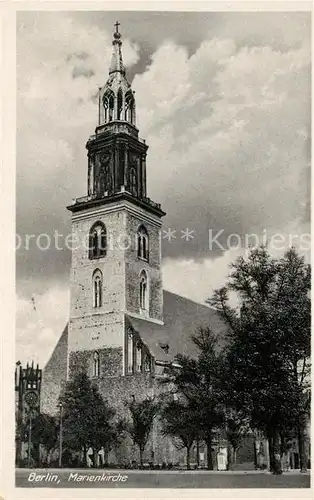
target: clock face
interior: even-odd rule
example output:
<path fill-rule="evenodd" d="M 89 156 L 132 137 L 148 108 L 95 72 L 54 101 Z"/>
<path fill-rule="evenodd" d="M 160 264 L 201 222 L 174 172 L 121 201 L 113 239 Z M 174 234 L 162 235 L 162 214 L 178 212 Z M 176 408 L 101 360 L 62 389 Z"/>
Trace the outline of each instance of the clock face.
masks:
<path fill-rule="evenodd" d="M 100 162 L 103 166 L 103 164 L 108 164 L 110 160 L 110 155 L 106 154 L 102 154 L 99 156 Z"/>
<path fill-rule="evenodd" d="M 38 398 L 37 394 L 34 392 L 28 392 L 27 394 L 26 392 L 25 399 L 26 403 L 30 406 L 35 406 L 37 404 Z"/>

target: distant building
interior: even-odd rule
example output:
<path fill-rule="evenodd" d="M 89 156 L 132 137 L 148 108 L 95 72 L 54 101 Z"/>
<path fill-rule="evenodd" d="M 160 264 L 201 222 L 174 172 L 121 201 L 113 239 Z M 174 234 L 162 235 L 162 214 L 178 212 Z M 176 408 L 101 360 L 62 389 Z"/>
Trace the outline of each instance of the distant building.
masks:
<path fill-rule="evenodd" d="M 30 366 L 27 362 L 26 368 L 23 368 L 20 362 L 17 362 L 15 372 L 15 412 L 16 434 L 16 463 L 20 464 L 21 461 L 28 457 L 28 452 L 29 442 L 26 436 L 22 434 L 22 427 L 29 422 L 30 414 L 33 420 L 39 412 L 40 408 L 40 399 L 42 375 L 42 370 L 40 369 L 38 363 L 35 368 L 33 362 Z M 32 443 L 31 448 L 35 445 Z"/>

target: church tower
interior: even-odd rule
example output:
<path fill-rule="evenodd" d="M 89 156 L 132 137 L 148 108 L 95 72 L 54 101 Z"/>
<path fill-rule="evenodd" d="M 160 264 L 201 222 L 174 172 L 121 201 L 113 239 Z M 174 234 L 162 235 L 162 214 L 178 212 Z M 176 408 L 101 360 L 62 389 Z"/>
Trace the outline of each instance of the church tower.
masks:
<path fill-rule="evenodd" d="M 136 106 L 134 93 L 127 79 L 122 57 L 122 44 L 119 23 L 116 23 L 113 38 L 113 51 L 107 82 L 99 91 L 99 102 L 98 125 L 86 145 L 88 156 L 87 195 L 76 199 L 68 208 L 72 213 L 72 235 L 73 239 L 71 273 L 71 290 L 69 336 L 69 372 L 76 366 L 83 366 L 93 378 L 133 374 L 133 351 L 131 354 L 127 321 L 128 315 L 150 322 L 163 324 L 163 295 L 161 271 L 161 219 L 165 214 L 159 205 L 147 197 L 146 178 L 146 156 L 148 147 L 139 135 L 136 125 Z"/>

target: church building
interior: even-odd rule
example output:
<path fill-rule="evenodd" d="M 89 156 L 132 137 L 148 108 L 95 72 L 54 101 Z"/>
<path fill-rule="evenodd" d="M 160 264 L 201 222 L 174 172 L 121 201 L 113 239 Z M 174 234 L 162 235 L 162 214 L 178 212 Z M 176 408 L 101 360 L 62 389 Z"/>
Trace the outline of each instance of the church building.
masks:
<path fill-rule="evenodd" d="M 126 411 L 125 402 L 134 398 L 139 400 L 160 393 L 159 378 L 177 353 L 197 355 L 190 337 L 199 326 L 210 327 L 222 340 L 227 329 L 215 310 L 163 289 L 161 261 L 162 218 L 166 215 L 160 204 L 150 199 L 147 192 L 147 169 L 146 165 L 148 146 L 140 137 L 136 124 L 136 106 L 135 95 L 127 78 L 122 56 L 122 41 L 117 22 L 113 38 L 113 52 L 107 81 L 99 92 L 99 118 L 95 133 L 87 140 L 87 195 L 75 199 L 68 208 L 72 217 L 72 233 L 75 243 L 72 251 L 70 309 L 69 321 L 43 371 L 41 393 L 41 411 L 52 414 L 58 413 L 58 397 L 66 381 L 75 371 L 84 369 L 98 386 L 103 396 L 120 414 Z M 154 457 L 155 463 L 178 461 L 175 450 L 169 439 L 163 438 L 156 427 L 144 458 L 149 461 Z M 111 460 L 116 462 L 137 459 L 135 446 L 122 445 Z"/>

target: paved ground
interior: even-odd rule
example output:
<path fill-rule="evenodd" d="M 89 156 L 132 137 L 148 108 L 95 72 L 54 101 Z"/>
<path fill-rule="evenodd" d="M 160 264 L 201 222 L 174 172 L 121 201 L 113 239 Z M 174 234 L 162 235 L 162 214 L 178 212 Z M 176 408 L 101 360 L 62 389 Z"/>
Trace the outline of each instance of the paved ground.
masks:
<path fill-rule="evenodd" d="M 278 476 L 258 471 L 238 472 L 198 471 L 150 471 L 128 470 L 106 470 L 52 469 L 16 469 L 16 487 L 65 488 L 101 488 L 106 487 L 133 488 L 310 488 L 310 473 L 302 474 L 297 471 L 291 471 Z"/>

